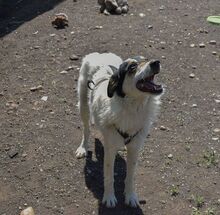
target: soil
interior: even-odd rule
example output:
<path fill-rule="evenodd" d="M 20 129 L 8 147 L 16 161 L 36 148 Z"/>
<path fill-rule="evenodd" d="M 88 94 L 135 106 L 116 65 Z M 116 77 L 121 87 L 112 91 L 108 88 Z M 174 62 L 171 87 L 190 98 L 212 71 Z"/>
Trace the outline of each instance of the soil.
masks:
<path fill-rule="evenodd" d="M 129 0 L 130 9 L 128 14 L 123 16 L 114 15 L 106 16 L 99 13 L 99 7 L 96 0 L 37 1 L 21 0 L 0 1 L 0 167 L 0 215 L 15 215 L 28 206 L 32 206 L 36 214 L 47 215 L 63 214 L 68 215 L 114 214 L 121 215 L 189 215 L 197 210 L 203 213 L 213 210 L 215 215 L 220 214 L 220 165 L 218 161 L 220 152 L 220 80 L 220 60 L 219 56 L 220 44 L 220 26 L 207 23 L 206 18 L 210 15 L 218 15 L 220 9 L 219 0 L 208 1 L 204 0 L 175 0 Z M 160 59 L 163 68 L 157 80 L 165 85 L 166 91 L 162 99 L 161 113 L 148 138 L 140 156 L 136 179 L 137 192 L 141 203 L 140 208 L 134 209 L 124 206 L 123 197 L 125 170 L 125 152 L 118 154 L 116 161 L 115 187 L 119 203 L 115 209 L 108 209 L 100 204 L 103 193 L 103 152 L 100 134 L 93 128 L 90 144 L 90 152 L 88 158 L 79 160 L 75 159 L 75 151 L 81 139 L 81 127 L 77 104 L 77 96 L 76 92 L 78 73 L 82 57 L 91 52 L 113 52 L 125 59 L 131 56 L 143 55 L 150 59 Z M 68 14 L 69 26 L 59 30 L 54 28 L 51 23 L 56 13 Z"/>

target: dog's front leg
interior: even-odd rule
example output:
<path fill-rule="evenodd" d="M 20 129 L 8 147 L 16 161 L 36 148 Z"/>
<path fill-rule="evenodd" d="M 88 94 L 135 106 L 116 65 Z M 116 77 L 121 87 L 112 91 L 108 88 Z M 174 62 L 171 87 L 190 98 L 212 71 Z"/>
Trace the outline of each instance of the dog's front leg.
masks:
<path fill-rule="evenodd" d="M 135 172 L 137 164 L 139 150 L 140 148 L 138 144 L 136 143 L 132 143 L 132 142 L 127 145 L 126 144 L 127 150 L 127 172 L 125 182 L 125 203 L 130 206 L 132 207 L 136 207 L 139 205 L 139 201 L 136 193 L 135 192 L 134 182 Z"/>
<path fill-rule="evenodd" d="M 108 138 L 104 137 L 104 193 L 102 201 L 103 204 L 106 204 L 107 207 L 115 207 L 117 203 L 117 200 L 115 196 L 114 187 L 114 166 L 115 156 L 117 152 L 117 150 L 114 146 L 114 142 L 109 142 L 113 140 Z"/>

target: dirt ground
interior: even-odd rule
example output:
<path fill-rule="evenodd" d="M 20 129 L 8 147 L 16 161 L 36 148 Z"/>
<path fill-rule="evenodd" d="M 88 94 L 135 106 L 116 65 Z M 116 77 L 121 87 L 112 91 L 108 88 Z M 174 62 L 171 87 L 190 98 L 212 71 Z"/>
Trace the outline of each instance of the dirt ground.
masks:
<path fill-rule="evenodd" d="M 93 214 L 106 215 L 191 215 L 220 214 L 220 165 L 218 161 L 220 152 L 220 51 L 220 26 L 210 24 L 205 20 L 208 15 L 218 15 L 220 9 L 219 0 L 129 0 L 130 10 L 126 16 L 106 16 L 100 13 L 96 0 L 69 0 L 63 1 L 43 0 L 9 0 L 0 2 L 0 201 L 0 215 L 18 215 L 22 209 L 32 205 L 37 215 L 89 215 Z M 101 143 L 102 139 L 94 128 L 91 138 L 91 151 L 87 159 L 77 160 L 74 155 L 81 138 L 81 126 L 78 112 L 76 91 L 78 72 L 82 57 L 90 52 L 113 52 L 125 58 L 138 55 L 161 60 L 162 70 L 158 78 L 166 87 L 160 116 L 151 133 L 140 156 L 136 179 L 137 190 L 141 205 L 139 209 L 132 209 L 123 205 L 123 180 L 126 175 L 124 153 L 118 154 L 116 162 L 116 192 L 119 203 L 115 209 L 107 209 L 100 204 L 103 192 L 103 151 Z M 51 22 L 55 13 L 65 12 L 69 18 L 69 27 L 59 30 L 52 27 Z"/>

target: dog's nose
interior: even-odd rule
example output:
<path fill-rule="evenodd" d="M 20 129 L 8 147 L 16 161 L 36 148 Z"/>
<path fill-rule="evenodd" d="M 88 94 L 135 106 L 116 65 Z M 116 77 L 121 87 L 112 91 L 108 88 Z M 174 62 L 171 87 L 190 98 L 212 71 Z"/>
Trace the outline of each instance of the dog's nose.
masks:
<path fill-rule="evenodd" d="M 152 72 L 155 74 L 158 74 L 160 70 L 160 61 L 158 60 L 152 60 L 149 64 Z"/>

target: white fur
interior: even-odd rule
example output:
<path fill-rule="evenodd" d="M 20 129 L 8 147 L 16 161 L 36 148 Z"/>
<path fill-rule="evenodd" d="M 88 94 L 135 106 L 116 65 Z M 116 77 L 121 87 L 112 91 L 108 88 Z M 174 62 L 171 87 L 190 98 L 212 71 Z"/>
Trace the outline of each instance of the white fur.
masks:
<path fill-rule="evenodd" d="M 109 65 L 114 65 L 117 69 L 122 62 L 123 62 L 121 58 L 111 53 L 100 54 L 98 53 L 93 53 L 86 56 L 83 60 L 80 72 L 78 86 L 79 104 L 80 114 L 83 126 L 83 136 L 82 141 L 76 152 L 76 157 L 81 158 L 87 155 L 89 133 L 90 115 L 98 129 L 100 130 L 104 138 L 104 194 L 102 203 L 106 203 L 106 207 L 115 207 L 117 201 L 114 192 L 114 162 L 117 151 L 124 146 L 124 139 L 118 132 L 116 128 L 131 135 L 135 134 L 137 131 L 141 131 L 126 145 L 127 151 L 127 174 L 125 182 L 125 203 L 133 207 L 137 207 L 139 203 L 134 186 L 134 175 L 138 157 L 138 153 L 145 140 L 151 126 L 159 110 L 160 96 L 147 93 L 140 92 L 135 86 L 138 76 L 143 76 L 143 74 L 137 74 L 134 78 L 126 77 L 123 84 L 123 90 L 127 96 L 123 98 L 116 95 L 116 92 L 112 98 L 107 97 L 107 88 L 110 78 L 113 73 Z M 91 80 L 95 83 L 93 91 L 87 88 L 87 80 Z"/>

